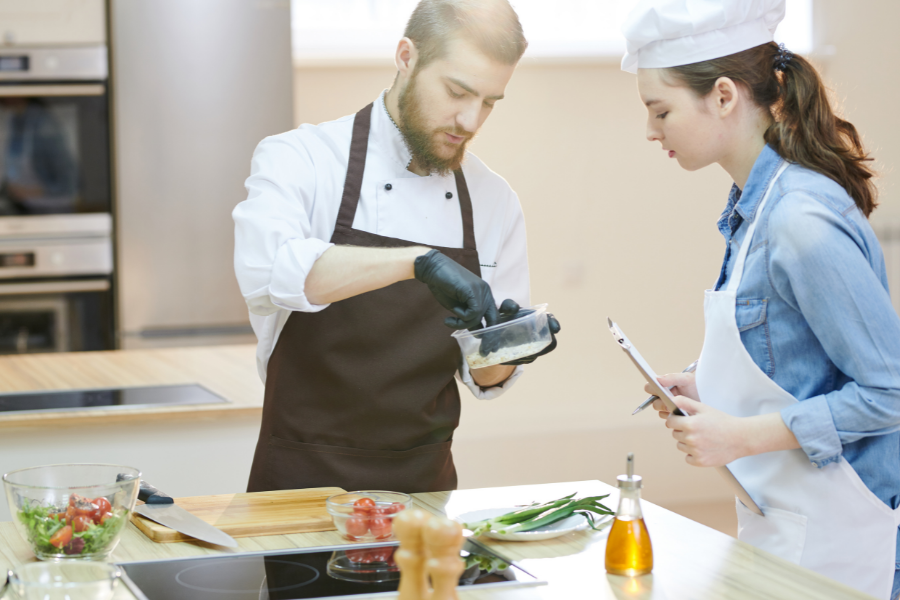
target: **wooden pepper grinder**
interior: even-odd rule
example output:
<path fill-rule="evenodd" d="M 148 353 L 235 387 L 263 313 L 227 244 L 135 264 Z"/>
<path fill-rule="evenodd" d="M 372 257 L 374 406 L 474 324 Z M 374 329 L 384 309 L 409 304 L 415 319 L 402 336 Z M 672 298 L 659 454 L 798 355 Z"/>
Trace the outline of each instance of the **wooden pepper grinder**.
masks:
<path fill-rule="evenodd" d="M 401 544 L 394 555 L 394 559 L 400 570 L 401 575 L 398 592 L 398 600 L 427 600 L 430 596 L 425 568 L 425 556 L 423 538 L 423 530 L 425 525 L 431 518 L 430 514 L 418 509 L 411 508 L 401 512 L 393 519 L 393 533 Z"/>
<path fill-rule="evenodd" d="M 433 516 L 423 529 L 423 536 L 426 552 L 425 570 L 430 577 L 433 588 L 431 600 L 458 600 L 457 589 L 460 577 L 465 569 L 464 562 L 460 556 L 460 551 L 464 542 L 462 524 L 444 517 Z"/>
<path fill-rule="evenodd" d="M 456 589 L 465 566 L 460 554 L 464 541 L 462 525 L 444 517 L 434 516 L 418 509 L 406 509 L 394 518 L 393 531 L 400 544 L 393 557 L 400 570 L 401 577 L 398 592 L 398 600 L 458 600 Z M 429 587 L 429 577 L 434 588 L 433 593 Z"/>

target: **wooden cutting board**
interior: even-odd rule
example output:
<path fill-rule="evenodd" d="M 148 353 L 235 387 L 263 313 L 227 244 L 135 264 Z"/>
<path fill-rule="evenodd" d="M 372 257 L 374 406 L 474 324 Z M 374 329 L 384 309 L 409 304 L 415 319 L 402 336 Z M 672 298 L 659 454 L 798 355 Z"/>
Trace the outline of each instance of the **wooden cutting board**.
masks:
<path fill-rule="evenodd" d="M 176 498 L 174 503 L 235 538 L 244 537 L 327 531 L 336 529 L 325 507 L 325 501 L 331 495 L 343 493 L 344 489 L 328 487 L 303 489 Z M 144 517 L 135 512 L 131 515 L 133 523 L 153 541 L 163 543 L 190 541 L 194 539 Z"/>

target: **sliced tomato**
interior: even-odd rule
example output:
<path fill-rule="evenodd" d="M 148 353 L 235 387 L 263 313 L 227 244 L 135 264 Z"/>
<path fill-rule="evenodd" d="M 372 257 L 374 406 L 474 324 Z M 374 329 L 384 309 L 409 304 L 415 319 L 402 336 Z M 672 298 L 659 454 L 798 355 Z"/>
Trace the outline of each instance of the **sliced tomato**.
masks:
<path fill-rule="evenodd" d="M 107 512 L 100 517 L 100 524 L 105 524 L 108 519 L 113 517 L 113 515 L 111 512 Z"/>
<path fill-rule="evenodd" d="M 72 527 L 67 525 L 63 527 L 52 536 L 49 540 L 50 544 L 58 548 L 64 547 L 72 539 L 73 533 Z"/>
<path fill-rule="evenodd" d="M 389 538 L 392 534 L 392 523 L 390 518 L 374 518 L 369 523 L 369 530 L 376 539 L 384 539 Z"/>
<path fill-rule="evenodd" d="M 93 514 L 96 509 L 89 499 L 81 497 L 77 497 L 73 507 L 75 516 L 87 516 L 93 518 Z"/>
<path fill-rule="evenodd" d="M 94 521 L 91 516 L 83 515 L 79 515 L 74 518 L 72 522 L 72 526 L 75 532 L 82 532 L 87 530 L 90 526 L 94 525 Z"/>
<path fill-rule="evenodd" d="M 50 515 L 50 518 L 55 520 L 59 522 L 63 522 L 66 521 L 66 512 L 60 512 L 58 513 L 54 513 Z"/>
<path fill-rule="evenodd" d="M 71 525 L 72 521 L 75 516 L 75 509 L 73 505 L 69 505 L 65 513 L 67 525 Z"/>

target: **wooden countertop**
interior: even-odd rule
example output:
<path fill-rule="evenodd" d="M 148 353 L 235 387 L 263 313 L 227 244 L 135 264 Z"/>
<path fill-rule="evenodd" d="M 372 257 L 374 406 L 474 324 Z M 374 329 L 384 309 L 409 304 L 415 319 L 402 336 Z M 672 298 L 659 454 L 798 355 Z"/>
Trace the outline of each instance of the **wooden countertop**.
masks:
<path fill-rule="evenodd" d="M 261 414 L 263 387 L 256 370 L 255 345 L 244 345 L 172 348 L 147 350 L 133 350 L 0 356 L 0 392 L 77 389 L 198 383 L 227 399 L 229 403 L 208 405 L 164 406 L 140 408 L 119 407 L 107 409 L 78 409 L 49 412 L 0 413 L 0 428 L 21 427 L 74 426 L 89 422 L 106 422 L 190 417 L 211 418 L 232 414 Z"/>
<path fill-rule="evenodd" d="M 587 530 L 540 542 L 505 542 L 481 540 L 500 554 L 516 561 L 549 585 L 539 587 L 492 590 L 464 590 L 459 596 L 471 600 L 619 600 L 630 598 L 649 600 L 709 599 L 714 600 L 797 600 L 864 599 L 868 596 L 650 503 L 643 502 L 644 514 L 653 544 L 655 568 L 651 575 L 638 578 L 608 576 L 603 568 L 608 528 L 598 532 Z M 606 505 L 616 508 L 617 489 L 598 481 L 578 482 L 456 491 L 415 495 L 416 503 L 428 511 L 453 517 L 472 510 L 508 506 L 553 499 L 577 491 L 580 496 L 610 494 Z M 130 524 L 112 558 L 113 562 L 122 562 L 219 554 L 219 550 L 201 543 L 155 544 Z M 245 552 L 346 544 L 336 532 L 238 538 L 240 550 Z M 35 558 L 11 522 L 0 523 L 0 569 L 12 568 Z M 115 600 L 134 600 L 133 596 L 121 585 Z"/>

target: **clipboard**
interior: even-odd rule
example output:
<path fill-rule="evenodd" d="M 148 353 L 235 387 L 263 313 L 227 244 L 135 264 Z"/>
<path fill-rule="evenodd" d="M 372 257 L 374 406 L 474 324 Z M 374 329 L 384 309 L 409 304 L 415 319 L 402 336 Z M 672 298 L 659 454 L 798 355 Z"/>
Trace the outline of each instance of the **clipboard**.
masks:
<path fill-rule="evenodd" d="M 674 396 L 668 388 L 659 384 L 656 374 L 650 366 L 615 323 L 608 318 L 609 329 L 615 340 L 649 384 L 653 394 L 659 397 L 671 413 L 680 416 L 687 416 L 677 406 L 674 402 Z M 733 490 L 738 499 L 750 510 L 760 516 L 764 516 L 763 512 L 732 473 L 726 465 L 715 468 L 719 474 Z"/>

